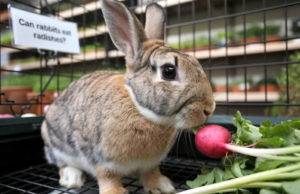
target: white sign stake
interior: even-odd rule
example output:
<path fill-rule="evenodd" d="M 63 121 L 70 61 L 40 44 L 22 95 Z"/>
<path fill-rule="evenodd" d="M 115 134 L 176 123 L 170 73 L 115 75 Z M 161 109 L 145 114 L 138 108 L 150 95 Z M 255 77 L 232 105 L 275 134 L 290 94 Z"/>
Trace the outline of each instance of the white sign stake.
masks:
<path fill-rule="evenodd" d="M 49 17 L 36 14 L 10 7 L 11 21 L 12 28 L 14 39 L 13 44 L 17 45 L 21 45 L 43 49 L 63 52 L 70 53 L 80 53 L 79 41 L 77 31 L 77 24 L 72 22 L 63 21 L 54 19 Z"/>

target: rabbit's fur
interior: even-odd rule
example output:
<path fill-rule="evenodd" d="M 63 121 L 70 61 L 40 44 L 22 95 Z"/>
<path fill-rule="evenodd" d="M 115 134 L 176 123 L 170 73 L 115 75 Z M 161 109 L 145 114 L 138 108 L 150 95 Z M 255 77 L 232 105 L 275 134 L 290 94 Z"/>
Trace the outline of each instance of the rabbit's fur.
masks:
<path fill-rule="evenodd" d="M 101 194 L 120 194 L 127 193 L 120 181 L 121 177 L 134 173 L 139 177 L 146 191 L 150 193 L 174 193 L 175 191 L 169 179 L 161 174 L 158 167 L 159 162 L 165 157 L 173 144 L 179 131 L 191 127 L 196 127 L 206 122 L 214 111 L 215 105 L 210 84 L 201 66 L 195 58 L 173 49 L 163 41 L 164 35 L 165 16 L 164 9 L 156 4 L 150 4 L 147 8 L 146 14 L 147 18 L 145 31 L 135 16 L 120 2 L 108 0 L 102 0 L 101 5 L 108 29 L 114 43 L 126 56 L 126 73 L 122 74 L 118 72 L 96 72 L 86 75 L 75 81 L 52 103 L 47 112 L 45 120 L 42 125 L 42 135 L 44 140 L 46 157 L 49 163 L 56 165 L 60 168 L 60 184 L 68 188 L 77 188 L 82 186 L 84 182 L 83 170 L 87 172 L 98 179 Z M 176 69 L 176 78 L 167 81 L 163 78 L 164 64 L 168 64 Z"/>

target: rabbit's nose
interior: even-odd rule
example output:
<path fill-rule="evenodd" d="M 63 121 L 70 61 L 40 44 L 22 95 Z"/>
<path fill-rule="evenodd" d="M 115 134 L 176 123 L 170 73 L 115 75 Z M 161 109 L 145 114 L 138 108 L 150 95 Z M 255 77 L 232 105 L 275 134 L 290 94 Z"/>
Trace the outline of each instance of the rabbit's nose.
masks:
<path fill-rule="evenodd" d="M 205 110 L 203 112 L 206 118 L 207 117 L 211 114 L 209 111 Z"/>
<path fill-rule="evenodd" d="M 215 101 L 213 104 L 213 106 L 211 110 L 209 109 L 210 110 L 204 109 L 203 112 L 205 119 L 206 117 L 206 122 L 208 122 L 212 115 L 215 109 L 216 105 Z"/>
<path fill-rule="evenodd" d="M 205 123 L 207 123 L 210 119 L 212 115 L 212 113 L 206 110 L 203 111 L 203 112 L 205 120 Z"/>

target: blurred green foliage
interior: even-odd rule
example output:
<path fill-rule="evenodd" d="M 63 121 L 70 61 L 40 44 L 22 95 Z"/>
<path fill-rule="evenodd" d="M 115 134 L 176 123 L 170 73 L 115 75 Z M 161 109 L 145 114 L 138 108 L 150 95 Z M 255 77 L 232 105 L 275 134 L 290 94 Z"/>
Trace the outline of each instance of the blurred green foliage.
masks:
<path fill-rule="evenodd" d="M 298 106 L 287 106 L 289 107 L 281 106 L 276 106 L 277 103 L 287 103 L 287 82 L 288 80 L 289 99 L 289 103 L 292 104 L 296 104 L 300 103 L 300 63 L 294 63 L 288 65 L 288 78 L 287 76 L 287 72 L 286 67 L 283 67 L 280 73 L 276 76 L 276 80 L 281 89 L 279 92 L 280 97 L 279 98 L 275 103 L 274 101 L 274 107 L 270 108 L 266 108 L 265 112 L 266 112 L 267 115 L 272 116 L 280 116 L 295 117 L 299 117 L 300 113 L 300 107 Z M 290 61 L 295 62 L 300 62 L 300 52 L 298 51 L 289 56 Z"/>
<path fill-rule="evenodd" d="M 1 44 L 11 44 L 11 38 L 12 34 L 13 33 L 9 32 L 5 34 L 1 34 Z"/>

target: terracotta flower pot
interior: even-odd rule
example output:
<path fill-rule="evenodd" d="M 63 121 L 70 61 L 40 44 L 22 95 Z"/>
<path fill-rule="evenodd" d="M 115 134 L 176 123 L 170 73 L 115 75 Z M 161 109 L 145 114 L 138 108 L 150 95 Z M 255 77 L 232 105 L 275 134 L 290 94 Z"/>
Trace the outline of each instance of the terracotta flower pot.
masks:
<path fill-rule="evenodd" d="M 27 103 L 26 93 L 33 91 L 31 87 L 2 87 L 0 91 L 5 93 L 5 95 L 1 95 L 1 102 L 7 104 L 6 99 L 13 101 L 16 103 Z M 13 114 L 11 110 L 9 105 L 1 105 L 0 108 L 0 114 Z M 21 112 L 22 106 L 25 106 L 23 105 L 13 105 L 12 107 L 15 114 L 20 114 Z M 24 113 L 28 113 L 28 111 L 24 111 Z"/>
<path fill-rule="evenodd" d="M 246 38 L 246 42 L 245 43 L 252 43 L 261 41 L 262 39 L 258 37 L 253 37 L 249 38 Z M 238 41 L 238 43 L 243 44 L 244 42 L 244 39 L 242 39 Z"/>
<path fill-rule="evenodd" d="M 44 92 L 43 94 L 46 96 L 39 96 L 36 102 L 35 100 L 29 101 L 32 103 L 40 103 L 42 102 L 44 104 L 31 105 L 31 109 L 28 111 L 31 113 L 42 116 L 45 114 L 44 111 L 44 107 L 49 104 L 53 102 L 54 100 L 54 92 Z M 28 92 L 27 95 L 27 100 L 36 98 L 39 93 L 37 92 Z"/>
<path fill-rule="evenodd" d="M 270 36 L 268 36 L 266 37 L 266 41 L 272 40 L 276 40 L 280 39 L 280 36 L 274 35 Z M 267 44 L 272 44 L 280 42 L 281 41 L 274 41 L 270 42 L 265 43 Z"/>
<path fill-rule="evenodd" d="M 231 92 L 245 92 L 245 90 L 244 89 L 240 89 L 240 87 L 238 86 L 231 86 L 230 89 Z M 251 87 L 246 90 L 248 91 L 253 91 L 253 88 Z"/>
<path fill-rule="evenodd" d="M 226 92 L 226 86 L 214 86 L 214 92 Z"/>
<path fill-rule="evenodd" d="M 278 86 L 274 85 L 267 85 L 267 92 L 273 92 L 278 91 Z M 258 87 L 258 91 L 263 92 L 265 92 L 265 85 L 259 85 Z"/>
<path fill-rule="evenodd" d="M 1 21 L 5 21 L 9 19 L 10 16 L 9 15 L 8 10 L 4 10 L 6 11 L 2 11 L 0 17 L 1 17 Z M 1 3 L 2 3 L 2 2 L 1 1 Z"/>
<path fill-rule="evenodd" d="M 197 51 L 209 50 L 209 45 L 204 45 L 206 46 L 196 46 L 195 49 Z M 193 51 L 193 47 L 183 47 L 185 48 L 181 48 L 180 50 L 185 52 L 192 51 Z M 214 47 L 216 45 L 211 44 L 213 45 L 210 45 L 210 47 Z M 211 48 L 211 50 L 215 49 L 216 48 Z"/>

